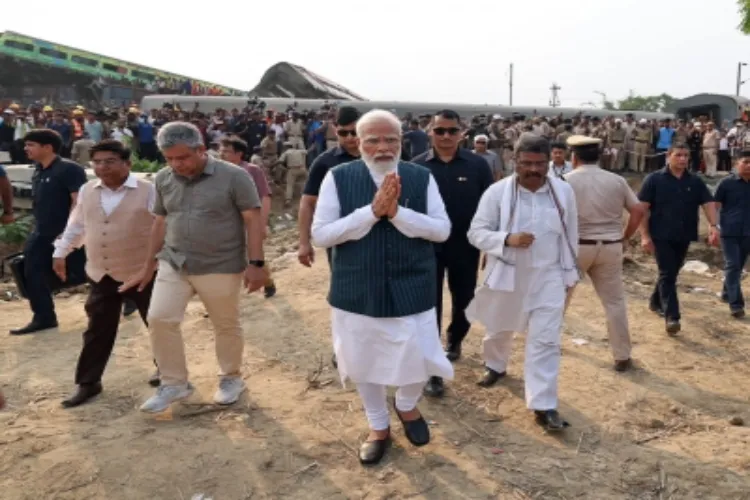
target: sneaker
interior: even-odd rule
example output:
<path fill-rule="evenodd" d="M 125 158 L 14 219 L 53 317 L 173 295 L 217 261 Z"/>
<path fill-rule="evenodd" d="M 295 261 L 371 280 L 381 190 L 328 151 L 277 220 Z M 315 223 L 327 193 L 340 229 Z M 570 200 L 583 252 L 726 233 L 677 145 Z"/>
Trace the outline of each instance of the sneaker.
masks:
<path fill-rule="evenodd" d="M 194 388 L 190 383 L 182 385 L 176 385 L 160 386 L 154 395 L 150 398 L 141 406 L 140 410 L 149 413 L 160 413 L 168 409 L 172 403 L 189 398 L 193 394 Z"/>
<path fill-rule="evenodd" d="M 214 401 L 220 405 L 230 405 L 236 402 L 242 393 L 246 390 L 246 386 L 241 377 L 225 377 L 220 380 L 219 388 L 214 395 Z"/>

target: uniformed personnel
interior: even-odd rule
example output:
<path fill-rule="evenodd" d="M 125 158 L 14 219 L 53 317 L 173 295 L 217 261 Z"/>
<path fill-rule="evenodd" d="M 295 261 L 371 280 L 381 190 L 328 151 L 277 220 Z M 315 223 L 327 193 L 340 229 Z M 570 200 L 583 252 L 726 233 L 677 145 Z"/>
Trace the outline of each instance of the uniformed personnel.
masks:
<path fill-rule="evenodd" d="M 589 276 L 605 310 L 609 340 L 615 361 L 614 370 L 625 371 L 631 367 L 631 349 L 625 292 L 622 271 L 624 246 L 637 230 L 644 214 L 644 209 L 624 178 L 599 167 L 601 139 L 582 136 L 572 136 L 567 143 L 571 148 L 574 170 L 564 176 L 575 192 L 578 215 L 579 241 L 578 268 Z M 627 225 L 623 231 L 623 209 L 630 214 Z M 568 301 L 572 299 L 573 289 L 568 296 Z"/>
<path fill-rule="evenodd" d="M 307 175 L 306 164 L 306 157 L 307 151 L 303 149 L 296 149 L 293 142 L 289 141 L 284 143 L 284 151 L 279 158 L 278 163 L 284 166 L 284 173 L 286 177 L 285 207 L 290 207 L 294 193 L 294 189 L 299 179 L 305 179 Z M 284 175 L 280 174 L 277 181 L 281 184 Z"/>

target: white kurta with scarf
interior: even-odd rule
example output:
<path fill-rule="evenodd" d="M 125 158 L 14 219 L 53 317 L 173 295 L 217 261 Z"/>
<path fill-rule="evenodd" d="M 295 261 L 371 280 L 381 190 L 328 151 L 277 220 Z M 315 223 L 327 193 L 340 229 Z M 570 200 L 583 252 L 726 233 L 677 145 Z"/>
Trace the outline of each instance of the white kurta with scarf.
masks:
<path fill-rule="evenodd" d="M 573 190 L 567 183 L 552 177 L 535 193 L 520 186 L 514 175 L 491 186 L 483 195 L 468 233 L 468 238 L 472 245 L 487 254 L 487 264 L 482 281 L 467 312 L 471 319 L 479 321 L 490 331 L 526 331 L 529 312 L 540 308 L 564 306 L 566 288 L 573 286 L 579 279 L 576 263 L 578 240 L 577 210 Z M 525 232 L 533 234 L 535 239 L 532 245 L 525 249 L 506 247 L 504 243 L 509 233 Z M 560 206 L 559 211 L 553 192 Z"/>
<path fill-rule="evenodd" d="M 332 308 L 332 328 L 334 349 L 342 382 L 348 378 L 354 382 L 394 386 L 402 386 L 427 381 L 430 376 L 438 376 L 448 379 L 453 379 L 453 369 L 444 352 L 440 343 L 435 309 L 400 318 L 375 318 Z M 341 209 L 337 190 L 333 175 L 329 172 L 322 183 L 312 225 L 312 238 L 316 246 L 327 248 L 365 237 L 378 221 L 368 204 L 341 218 Z M 430 176 L 427 192 L 427 214 L 422 214 L 402 206 L 391 222 L 398 231 L 410 238 L 419 238 L 435 242 L 445 241 L 449 237 L 451 225 L 435 180 Z M 379 188 L 386 174 L 370 170 L 373 180 Z"/>
<path fill-rule="evenodd" d="M 557 383 L 560 361 L 560 340 L 566 293 L 566 289 L 574 285 L 579 278 L 576 262 L 578 243 L 577 214 L 573 191 L 567 183 L 552 177 L 535 193 L 518 185 L 515 175 L 490 187 L 483 195 L 468 234 L 469 242 L 489 255 L 483 281 L 467 311 L 467 318 L 480 322 L 487 329 L 483 345 L 483 355 L 486 366 L 497 372 L 504 372 L 511 355 L 513 332 L 527 332 L 524 376 L 527 407 L 536 410 L 548 410 L 557 408 Z M 530 232 L 535 238 L 530 247 L 522 250 L 503 245 L 509 233 Z"/>

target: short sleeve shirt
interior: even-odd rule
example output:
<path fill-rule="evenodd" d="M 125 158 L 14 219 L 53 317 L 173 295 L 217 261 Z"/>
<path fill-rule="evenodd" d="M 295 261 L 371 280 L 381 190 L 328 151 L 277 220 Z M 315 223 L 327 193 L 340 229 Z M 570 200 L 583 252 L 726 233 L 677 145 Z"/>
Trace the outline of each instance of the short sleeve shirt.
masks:
<path fill-rule="evenodd" d="M 207 157 L 207 163 L 202 173 L 193 178 L 182 177 L 169 167 L 163 169 L 155 176 L 156 197 L 153 214 L 166 218 L 166 229 L 165 244 L 157 257 L 176 269 L 191 275 L 218 274 L 232 274 L 242 272 L 247 266 L 245 227 L 242 212 L 260 207 L 260 199 L 254 180 L 244 169 L 218 159 Z"/>

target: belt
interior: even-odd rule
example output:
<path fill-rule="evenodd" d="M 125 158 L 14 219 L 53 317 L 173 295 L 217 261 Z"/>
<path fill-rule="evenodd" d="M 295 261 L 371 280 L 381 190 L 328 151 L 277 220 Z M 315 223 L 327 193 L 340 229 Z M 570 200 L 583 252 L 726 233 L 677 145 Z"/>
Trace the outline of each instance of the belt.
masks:
<path fill-rule="evenodd" d="M 583 239 L 579 239 L 579 244 L 584 245 L 594 245 L 601 244 L 603 245 L 620 243 L 624 240 L 621 238 L 622 239 L 612 240 L 599 240 Z"/>

